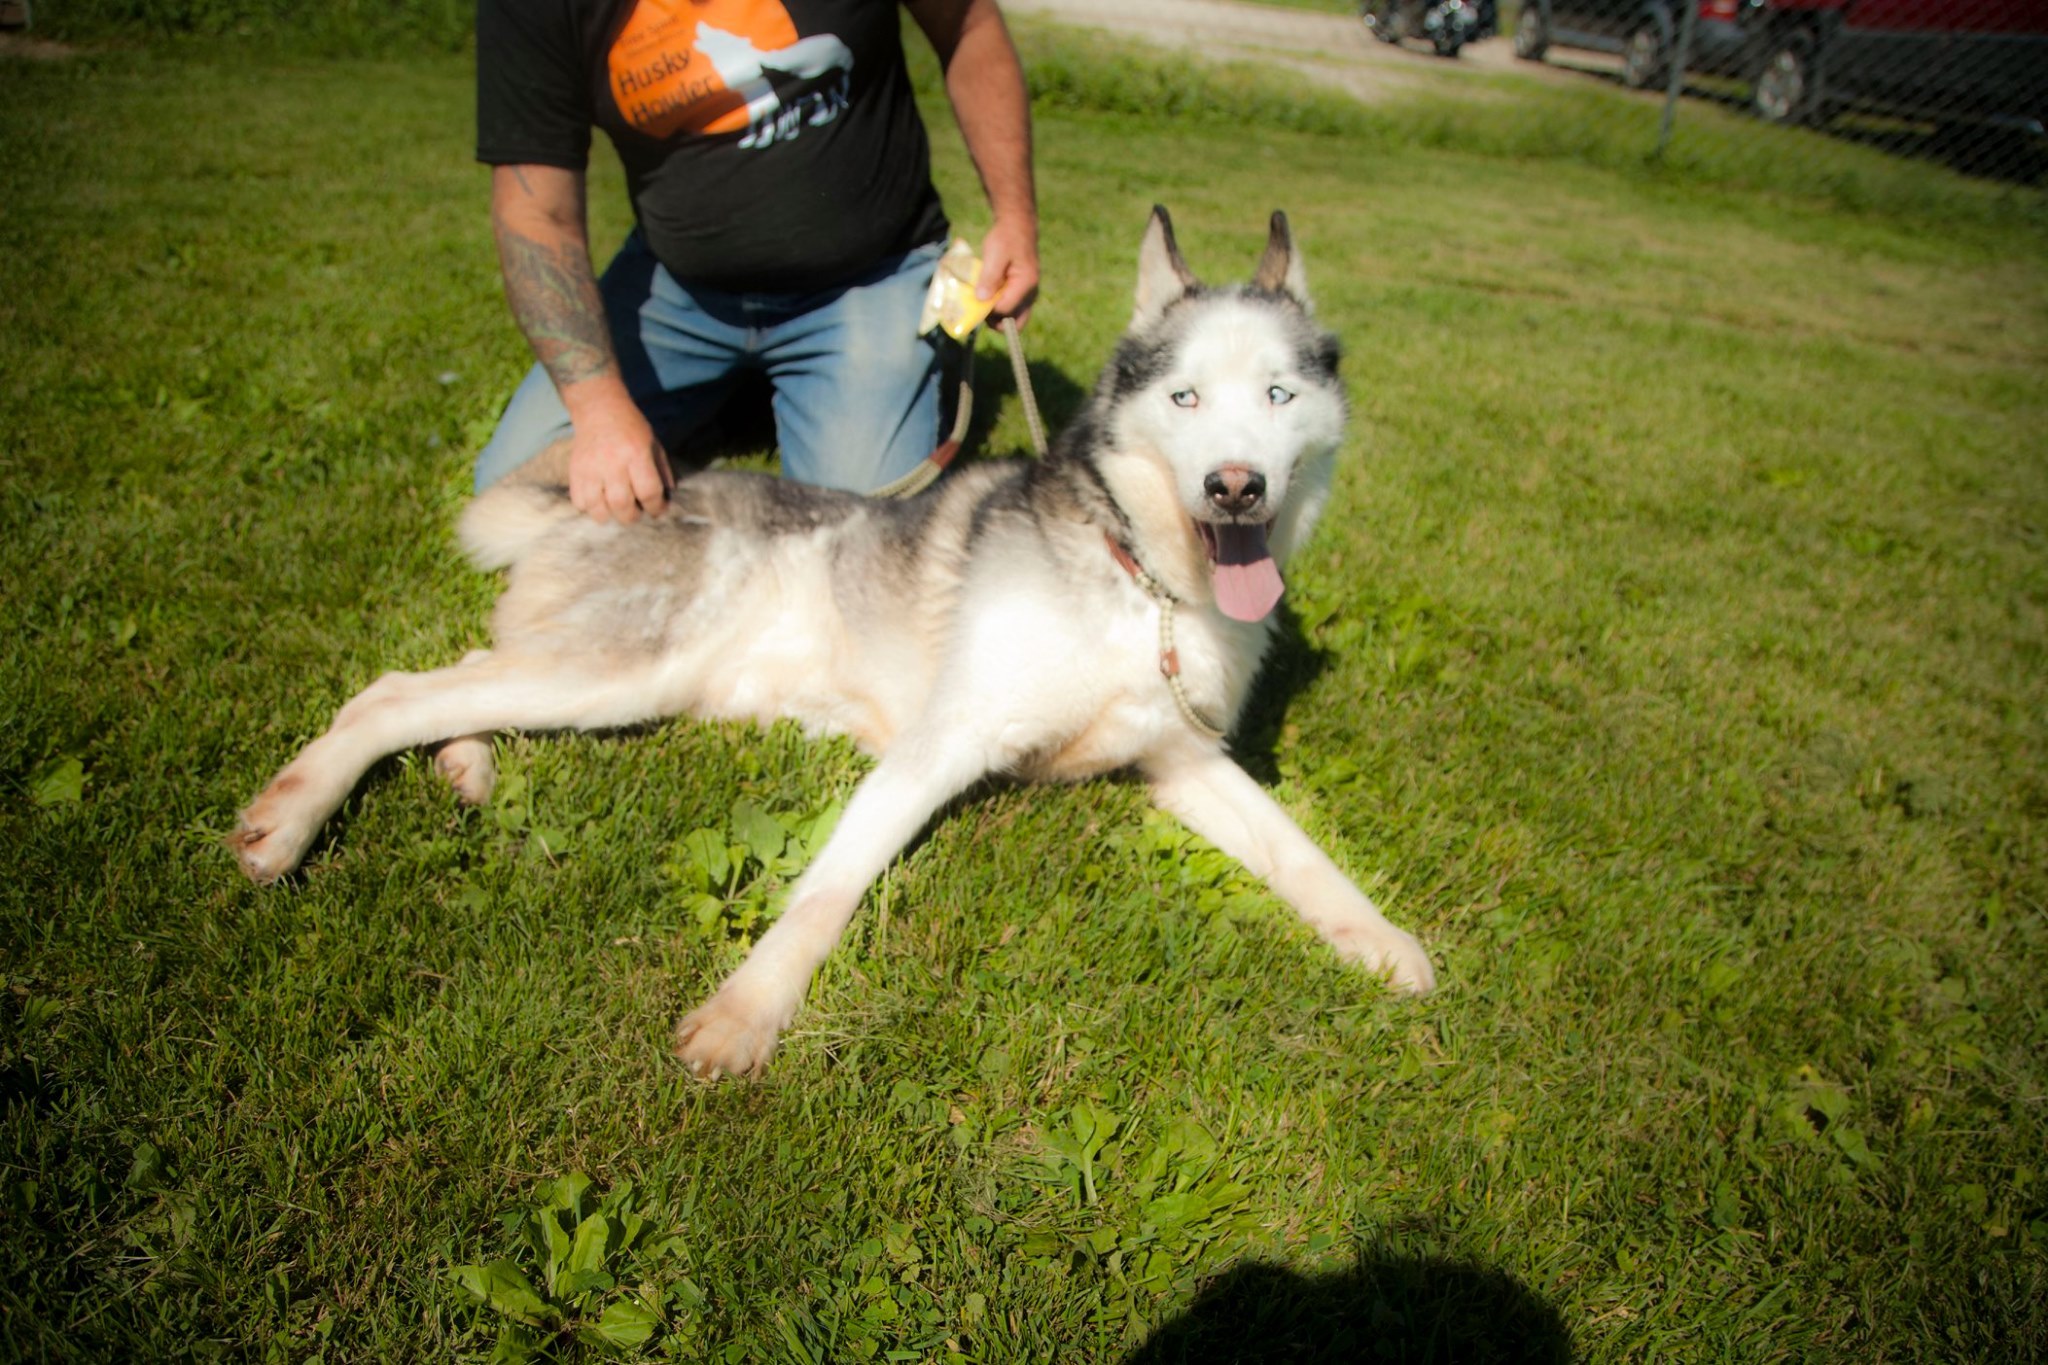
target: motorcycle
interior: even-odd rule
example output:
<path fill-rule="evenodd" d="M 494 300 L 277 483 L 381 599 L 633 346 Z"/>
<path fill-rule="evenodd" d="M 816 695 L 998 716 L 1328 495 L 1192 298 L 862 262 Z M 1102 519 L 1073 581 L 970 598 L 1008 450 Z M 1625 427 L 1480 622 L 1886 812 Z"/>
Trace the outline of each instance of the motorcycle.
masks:
<path fill-rule="evenodd" d="M 1439 57 L 1454 58 L 1465 43 L 1486 36 L 1497 28 L 1494 0 L 1361 0 L 1360 17 L 1366 28 L 1382 41 L 1397 44 L 1405 38 L 1412 37 L 1428 40 Z"/>

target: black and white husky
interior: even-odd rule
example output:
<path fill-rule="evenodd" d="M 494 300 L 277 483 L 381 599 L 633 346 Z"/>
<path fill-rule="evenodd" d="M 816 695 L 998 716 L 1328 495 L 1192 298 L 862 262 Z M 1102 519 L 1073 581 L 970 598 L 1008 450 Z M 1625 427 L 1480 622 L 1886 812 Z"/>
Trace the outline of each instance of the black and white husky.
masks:
<path fill-rule="evenodd" d="M 1335 340 L 1312 322 L 1302 265 L 1280 213 L 1252 282 L 1221 289 L 1199 284 L 1181 258 L 1165 210 L 1155 209 L 1141 245 L 1134 320 L 1079 418 L 1044 461 L 973 464 L 909 502 L 873 501 L 737 472 L 704 472 L 679 481 L 666 514 L 627 525 L 597 523 L 577 513 L 549 456 L 478 497 L 461 519 L 461 541 L 480 567 L 511 569 L 493 621 L 495 646 L 433 673 L 387 673 L 363 692 L 245 810 L 233 842 L 248 876 L 267 883 L 292 871 L 324 822 L 376 760 L 404 747 L 444 741 L 435 762 L 466 801 L 485 801 L 494 781 L 491 731 L 619 727 L 670 715 L 797 720 L 816 732 L 848 734 L 878 759 L 779 917 L 718 991 L 677 1025 L 678 1054 L 702 1076 L 758 1072 L 870 884 L 946 802 L 991 773 L 1063 782 L 1135 767 L 1159 803 L 1259 875 L 1342 955 L 1410 993 L 1433 987 L 1431 963 L 1227 754 L 1222 738 L 1240 716 L 1270 637 L 1282 563 L 1308 536 L 1326 500 L 1346 415 Z"/>

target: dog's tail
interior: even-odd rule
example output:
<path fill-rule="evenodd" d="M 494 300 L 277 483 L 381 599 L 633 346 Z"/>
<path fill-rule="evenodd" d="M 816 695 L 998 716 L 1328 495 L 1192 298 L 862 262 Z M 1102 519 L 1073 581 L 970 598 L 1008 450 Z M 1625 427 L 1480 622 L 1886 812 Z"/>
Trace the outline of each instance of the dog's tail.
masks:
<path fill-rule="evenodd" d="M 502 477 L 474 499 L 458 521 L 458 538 L 469 558 L 482 570 L 505 568 L 518 561 L 554 527 L 578 516 L 568 497 L 570 442 L 565 438 L 552 443 Z"/>
<path fill-rule="evenodd" d="M 511 566 L 555 528 L 581 516 L 562 488 L 507 480 L 484 491 L 464 511 L 457 525 L 458 538 L 469 559 L 480 569 L 490 570 Z"/>

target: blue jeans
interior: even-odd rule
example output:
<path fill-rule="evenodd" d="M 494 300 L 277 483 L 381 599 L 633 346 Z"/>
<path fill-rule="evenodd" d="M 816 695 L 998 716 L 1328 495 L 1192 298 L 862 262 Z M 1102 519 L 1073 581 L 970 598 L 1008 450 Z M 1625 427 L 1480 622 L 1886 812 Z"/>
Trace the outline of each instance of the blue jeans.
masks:
<path fill-rule="evenodd" d="M 730 294 L 706 289 L 686 290 L 656 261 L 636 228 L 599 281 L 623 381 L 662 442 L 672 452 L 714 414 L 734 374 L 752 368 L 770 378 L 783 474 L 800 482 L 866 493 L 908 475 L 938 445 L 942 403 L 939 341 L 915 334 L 921 307 L 942 248 L 934 244 L 885 261 L 866 276 L 842 288 L 811 295 Z M 570 418 L 546 369 L 536 364 L 520 384 L 475 464 L 475 487 L 480 491 L 571 432 Z"/>

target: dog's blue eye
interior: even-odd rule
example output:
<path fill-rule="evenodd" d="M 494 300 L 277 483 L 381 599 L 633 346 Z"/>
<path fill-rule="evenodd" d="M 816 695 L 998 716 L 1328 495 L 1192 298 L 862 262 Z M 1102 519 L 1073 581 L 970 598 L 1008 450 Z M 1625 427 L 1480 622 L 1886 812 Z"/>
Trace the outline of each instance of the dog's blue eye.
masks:
<path fill-rule="evenodd" d="M 1182 408 L 1195 408 L 1198 403 L 1198 397 L 1194 390 L 1188 389 L 1172 392 L 1171 399 L 1175 405 Z"/>
<path fill-rule="evenodd" d="M 1272 385 L 1268 392 L 1269 401 L 1276 406 L 1290 402 L 1294 394 L 1278 385 Z"/>

